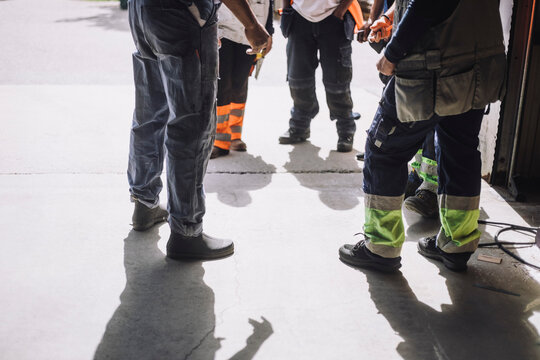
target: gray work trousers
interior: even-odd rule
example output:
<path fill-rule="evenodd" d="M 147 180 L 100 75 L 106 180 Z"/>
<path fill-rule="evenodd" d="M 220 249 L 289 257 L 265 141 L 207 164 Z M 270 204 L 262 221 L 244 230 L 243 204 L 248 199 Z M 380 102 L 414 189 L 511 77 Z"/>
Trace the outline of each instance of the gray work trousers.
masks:
<path fill-rule="evenodd" d="M 129 149 L 128 180 L 132 197 L 152 207 L 159 203 L 159 194 L 163 186 L 160 177 L 166 157 L 169 222 L 172 231 L 187 236 L 196 236 L 202 232 L 202 219 L 205 212 L 205 201 L 203 181 L 214 140 L 216 124 L 215 104 L 217 87 L 218 54 L 217 33 L 217 18 L 214 12 L 202 28 L 185 6 L 178 1 L 150 0 L 131 0 L 129 7 L 130 26 L 137 50 L 133 55 L 133 63 L 135 86 L 135 103 Z"/>

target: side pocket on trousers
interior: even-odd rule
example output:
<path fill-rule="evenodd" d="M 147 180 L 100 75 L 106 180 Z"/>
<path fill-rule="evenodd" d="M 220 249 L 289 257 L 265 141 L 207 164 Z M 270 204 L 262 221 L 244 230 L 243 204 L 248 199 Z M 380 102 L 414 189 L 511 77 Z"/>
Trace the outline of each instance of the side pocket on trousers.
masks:
<path fill-rule="evenodd" d="M 287 9 L 283 9 L 282 16 L 281 14 L 280 28 L 283 35 L 286 39 L 288 37 L 291 31 L 293 25 L 295 13 L 295 10 L 292 8 L 285 8 Z"/>

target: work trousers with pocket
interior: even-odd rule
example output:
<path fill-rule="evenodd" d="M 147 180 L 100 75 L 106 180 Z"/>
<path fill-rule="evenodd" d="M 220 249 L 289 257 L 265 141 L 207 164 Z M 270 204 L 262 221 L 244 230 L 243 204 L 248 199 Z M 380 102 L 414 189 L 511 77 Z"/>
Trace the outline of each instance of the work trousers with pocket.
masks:
<path fill-rule="evenodd" d="M 282 24 L 282 31 L 288 39 L 286 50 L 287 54 L 287 78 L 293 103 L 289 125 L 291 129 L 305 130 L 309 128 L 311 121 L 319 112 L 319 106 L 315 90 L 315 71 L 319 63 L 321 64 L 328 108 L 330 112 L 330 118 L 336 121 L 337 132 L 341 135 L 354 135 L 356 127 L 352 110 L 353 106 L 350 89 L 350 84 L 352 77 L 352 50 L 351 41 L 346 37 L 344 22 L 332 14 L 318 23 L 311 23 L 291 8 L 283 12 Z"/>
<path fill-rule="evenodd" d="M 392 78 L 385 89 L 378 109 L 368 132 L 368 138 L 366 142 L 364 167 L 365 217 L 364 231 L 368 239 L 367 246 L 372 252 L 384 257 L 398 257 L 405 238 L 401 209 L 407 178 L 407 164 L 421 146 L 429 132 L 434 131 L 434 139 L 438 169 L 438 187 L 441 228 L 437 236 L 437 244 L 443 251 L 452 253 L 471 252 L 476 249 L 480 235 L 478 225 L 481 178 L 481 159 L 478 149 L 479 135 L 484 109 L 472 110 L 458 115 L 441 117 L 436 115 L 425 121 L 402 123 L 397 119 L 394 84 L 396 79 Z"/>
<path fill-rule="evenodd" d="M 165 157 L 167 166 L 167 179 L 169 222 L 172 231 L 187 236 L 196 236 L 202 232 L 202 220 L 205 210 L 203 180 L 213 143 L 216 125 L 215 102 L 216 97 L 218 52 L 216 8 L 202 28 L 183 4 L 174 0 L 131 0 L 129 4 L 129 18 L 131 30 L 137 50 L 133 55 L 133 62 L 135 86 L 135 107 L 132 124 L 129 150 L 128 179 L 132 197 L 150 206 L 157 206 L 162 188 L 161 174 Z"/>

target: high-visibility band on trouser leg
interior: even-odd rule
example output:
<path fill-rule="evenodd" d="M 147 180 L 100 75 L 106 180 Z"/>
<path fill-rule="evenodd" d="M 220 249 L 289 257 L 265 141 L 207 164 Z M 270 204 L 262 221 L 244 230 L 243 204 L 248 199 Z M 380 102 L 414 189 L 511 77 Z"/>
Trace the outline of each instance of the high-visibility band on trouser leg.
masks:
<path fill-rule="evenodd" d="M 365 218 L 364 231 L 367 238 L 366 245 L 370 251 L 380 256 L 388 258 L 392 258 L 400 256 L 402 245 L 405 239 L 404 227 L 402 219 L 401 208 L 404 196 L 383 196 L 366 194 L 365 201 Z"/>
<path fill-rule="evenodd" d="M 441 229 L 437 237 L 437 244 L 440 249 L 449 253 L 474 252 L 478 246 L 479 239 L 481 234 L 478 229 L 479 207 L 480 196 L 467 197 L 463 196 L 454 196 L 443 194 L 439 196 L 440 209 Z"/>
<path fill-rule="evenodd" d="M 213 145 L 223 149 L 228 150 L 230 149 L 231 141 L 231 135 L 226 133 L 218 133 L 217 132 L 216 137 Z"/>
<path fill-rule="evenodd" d="M 231 131 L 231 140 L 241 139 L 242 131 L 242 126 L 232 126 L 230 127 Z"/>
<path fill-rule="evenodd" d="M 437 163 L 436 161 L 426 157 L 421 156 L 421 163 L 419 172 L 419 176 L 425 181 L 429 182 L 435 185 L 439 184 L 438 183 Z"/>
<path fill-rule="evenodd" d="M 423 149 L 419 149 L 417 153 L 416 153 L 414 157 L 414 161 L 411 163 L 411 167 L 417 171 L 418 174 L 419 172 L 421 167 L 422 159 L 422 155 Z"/>
<path fill-rule="evenodd" d="M 229 124 L 231 128 L 231 135 L 232 135 L 231 139 L 233 140 L 241 138 L 242 129 L 245 109 L 245 103 L 231 103 L 230 105 L 231 107 L 229 120 Z"/>
<path fill-rule="evenodd" d="M 230 104 L 221 106 L 217 106 L 217 116 L 216 139 L 213 145 L 226 150 L 230 149 L 231 138 L 230 121 Z"/>

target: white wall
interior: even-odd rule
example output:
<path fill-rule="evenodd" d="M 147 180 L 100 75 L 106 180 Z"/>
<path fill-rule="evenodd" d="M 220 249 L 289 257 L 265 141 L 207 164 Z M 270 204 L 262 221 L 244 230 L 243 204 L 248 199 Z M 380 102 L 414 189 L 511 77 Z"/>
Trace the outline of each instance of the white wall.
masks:
<path fill-rule="evenodd" d="M 499 126 L 501 102 L 498 102 L 491 105 L 490 115 L 485 115 L 480 134 L 480 140 L 479 149 L 482 153 L 482 177 L 490 174 L 493 166 L 498 127 Z M 512 10 L 514 0 L 501 0 L 500 7 L 500 11 L 503 28 L 505 46 L 508 50 L 508 44 L 511 24 Z"/>

